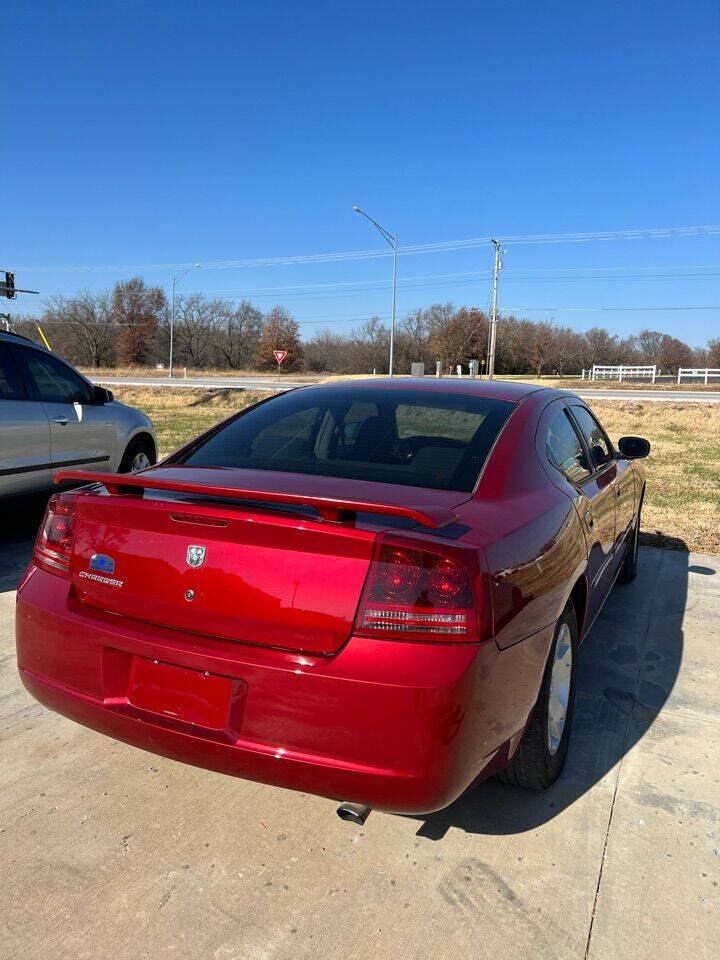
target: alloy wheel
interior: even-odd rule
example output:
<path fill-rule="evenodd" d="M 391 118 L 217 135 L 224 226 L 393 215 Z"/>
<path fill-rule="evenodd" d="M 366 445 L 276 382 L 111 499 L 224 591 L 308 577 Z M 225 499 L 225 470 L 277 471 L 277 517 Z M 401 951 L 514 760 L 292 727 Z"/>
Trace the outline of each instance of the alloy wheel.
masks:
<path fill-rule="evenodd" d="M 548 702 L 548 722 L 547 726 L 548 748 L 550 755 L 554 756 L 559 748 L 561 743 L 567 716 L 570 691 L 572 668 L 572 641 L 570 628 L 567 623 L 563 623 L 558 634 L 553 662 Z"/>

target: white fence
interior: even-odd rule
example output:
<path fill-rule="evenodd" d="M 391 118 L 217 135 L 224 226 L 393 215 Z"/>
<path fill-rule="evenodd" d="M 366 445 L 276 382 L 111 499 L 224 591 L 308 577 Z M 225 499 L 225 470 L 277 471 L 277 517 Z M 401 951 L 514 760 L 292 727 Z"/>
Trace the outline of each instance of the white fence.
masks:
<path fill-rule="evenodd" d="M 620 381 L 631 379 L 651 379 L 652 383 L 655 383 L 657 373 L 657 369 L 655 365 L 647 365 L 643 366 L 633 365 L 593 365 L 592 369 L 587 371 L 588 379 L 596 380 L 599 379 L 616 379 Z M 585 379 L 586 370 L 583 370 L 583 379 Z"/>
<path fill-rule="evenodd" d="M 677 382 L 679 385 L 683 378 L 694 379 L 701 377 L 707 385 L 710 377 L 720 377 L 720 368 L 679 368 Z"/>

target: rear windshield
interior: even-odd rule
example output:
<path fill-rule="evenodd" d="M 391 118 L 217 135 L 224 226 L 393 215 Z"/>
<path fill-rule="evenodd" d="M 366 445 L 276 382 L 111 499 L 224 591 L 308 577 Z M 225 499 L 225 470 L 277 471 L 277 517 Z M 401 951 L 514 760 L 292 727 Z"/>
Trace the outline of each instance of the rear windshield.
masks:
<path fill-rule="evenodd" d="M 174 461 L 202 467 L 226 467 L 299 473 L 465 492 L 472 491 L 491 447 L 515 404 L 487 397 L 437 395 L 426 391 L 362 389 L 339 385 L 335 387 L 309 388 L 285 393 L 243 413 Z"/>

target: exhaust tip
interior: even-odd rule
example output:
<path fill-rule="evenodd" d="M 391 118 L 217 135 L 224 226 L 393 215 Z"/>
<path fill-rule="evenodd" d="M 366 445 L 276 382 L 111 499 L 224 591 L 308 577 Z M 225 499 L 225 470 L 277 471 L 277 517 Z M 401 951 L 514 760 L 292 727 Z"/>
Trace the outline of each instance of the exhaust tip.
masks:
<path fill-rule="evenodd" d="M 363 825 L 372 810 L 365 805 L 348 802 L 342 802 L 337 809 L 337 814 L 342 820 L 352 822 L 358 825 Z"/>

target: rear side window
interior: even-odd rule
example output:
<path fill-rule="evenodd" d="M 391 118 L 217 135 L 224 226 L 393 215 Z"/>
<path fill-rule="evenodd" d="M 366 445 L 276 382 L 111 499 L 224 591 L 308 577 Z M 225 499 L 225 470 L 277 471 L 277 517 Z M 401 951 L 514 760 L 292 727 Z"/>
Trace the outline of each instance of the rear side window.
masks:
<path fill-rule="evenodd" d="M 25 391 L 21 379 L 9 350 L 3 343 L 0 343 L 0 400 L 22 400 L 27 399 Z"/>
<path fill-rule="evenodd" d="M 77 403 L 87 403 L 91 401 L 90 389 L 87 383 L 67 365 L 51 355 L 24 348 L 17 352 L 38 391 L 39 399 L 46 402 Z"/>
<path fill-rule="evenodd" d="M 591 472 L 588 468 L 586 453 L 576 430 L 566 412 L 563 410 L 554 417 L 548 428 L 546 443 L 546 455 L 551 464 L 562 473 L 573 483 L 579 482 L 586 478 Z"/>
<path fill-rule="evenodd" d="M 301 389 L 280 395 L 242 414 L 185 453 L 180 461 L 191 465 L 271 470 L 469 492 L 473 489 L 491 447 L 515 405 L 511 402 L 477 396 L 444 395 L 420 391 L 371 389 L 340 385 L 331 387 Z"/>

